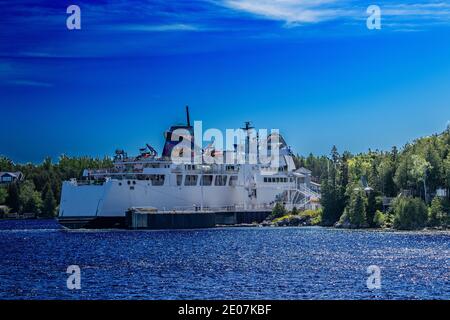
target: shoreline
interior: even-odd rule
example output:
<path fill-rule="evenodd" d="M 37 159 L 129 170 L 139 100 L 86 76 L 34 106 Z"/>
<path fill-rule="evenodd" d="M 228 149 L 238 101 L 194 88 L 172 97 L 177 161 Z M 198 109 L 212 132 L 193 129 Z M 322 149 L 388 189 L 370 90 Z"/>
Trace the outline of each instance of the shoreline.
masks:
<path fill-rule="evenodd" d="M 306 228 L 317 228 L 334 230 L 351 231 L 385 232 L 390 233 L 406 233 L 437 234 L 450 235 L 450 228 L 442 229 L 432 228 L 428 228 L 413 230 L 404 230 L 389 228 L 346 228 L 329 226 L 315 225 L 309 225 L 285 226 L 266 223 L 243 224 L 229 225 L 218 225 L 213 228 L 189 229 L 156 229 L 152 231 L 185 230 L 202 230 L 225 229 L 257 228 L 273 229 Z M 37 217 L 35 218 L 0 218 L 0 222 L 17 221 L 28 221 L 39 220 L 41 221 L 48 220 L 57 222 L 57 218 L 49 218 Z M 96 229 L 78 229 L 81 230 L 102 230 L 106 231 L 111 230 L 118 231 L 116 230 L 131 231 L 147 231 L 145 230 L 139 230 L 123 229 L 119 228 L 115 229 L 105 229 L 100 228 Z M 65 230 L 64 228 L 60 230 Z"/>

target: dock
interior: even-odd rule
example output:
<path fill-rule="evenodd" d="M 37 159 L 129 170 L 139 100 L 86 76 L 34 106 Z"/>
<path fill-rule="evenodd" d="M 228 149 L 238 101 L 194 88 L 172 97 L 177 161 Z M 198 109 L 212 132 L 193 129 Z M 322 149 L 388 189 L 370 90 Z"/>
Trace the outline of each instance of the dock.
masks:
<path fill-rule="evenodd" d="M 213 228 L 217 226 L 229 226 L 245 224 L 261 223 L 271 214 L 271 210 L 219 210 L 198 210 L 168 211 L 160 211 L 144 208 L 131 208 L 126 215 L 126 223 L 127 228 L 136 230 L 141 229 L 186 229 Z"/>

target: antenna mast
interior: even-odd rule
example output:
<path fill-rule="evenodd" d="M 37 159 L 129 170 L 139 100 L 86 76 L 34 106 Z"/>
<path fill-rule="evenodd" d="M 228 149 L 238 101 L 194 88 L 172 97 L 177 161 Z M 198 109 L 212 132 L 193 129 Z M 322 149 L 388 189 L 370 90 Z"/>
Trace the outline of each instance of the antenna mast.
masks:
<path fill-rule="evenodd" d="M 187 125 L 188 127 L 192 126 L 190 124 L 190 117 L 189 110 L 189 106 L 186 106 L 186 113 L 187 121 Z"/>

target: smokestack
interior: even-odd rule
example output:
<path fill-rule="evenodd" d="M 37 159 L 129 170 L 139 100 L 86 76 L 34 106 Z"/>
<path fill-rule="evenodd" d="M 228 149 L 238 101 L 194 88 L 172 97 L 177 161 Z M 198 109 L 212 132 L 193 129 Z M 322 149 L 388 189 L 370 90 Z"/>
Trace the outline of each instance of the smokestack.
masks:
<path fill-rule="evenodd" d="M 189 107 L 190 106 L 186 106 L 186 113 L 187 121 L 187 125 L 188 127 L 192 126 L 190 124 L 190 122 Z"/>

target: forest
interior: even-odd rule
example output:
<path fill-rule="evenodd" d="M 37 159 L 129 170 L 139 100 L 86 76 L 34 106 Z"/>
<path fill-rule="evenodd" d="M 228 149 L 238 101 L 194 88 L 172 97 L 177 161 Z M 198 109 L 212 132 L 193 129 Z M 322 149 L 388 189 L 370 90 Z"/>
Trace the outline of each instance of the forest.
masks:
<path fill-rule="evenodd" d="M 324 226 L 339 226 L 349 228 L 371 228 L 420 229 L 426 227 L 446 228 L 449 224 L 450 156 L 450 127 L 442 133 L 418 139 L 400 148 L 394 147 L 389 151 L 370 150 L 364 153 L 355 154 L 345 151 L 341 153 L 334 146 L 329 156 L 297 155 L 295 161 L 297 167 L 304 167 L 312 171 L 313 179 L 321 184 L 321 199 L 320 224 Z M 52 217 L 56 215 L 61 192 L 62 181 L 81 177 L 84 169 L 111 168 L 113 163 L 111 158 L 71 157 L 62 154 L 55 163 L 48 157 L 39 164 L 28 163 L 19 165 L 4 156 L 0 156 L 0 171 L 21 171 L 26 178 L 22 181 L 0 187 L 0 216 L 8 212 L 26 213 L 31 212 L 40 217 Z"/>
<path fill-rule="evenodd" d="M 306 157 L 296 156 L 296 165 L 305 167 L 312 171 L 312 175 L 321 183 L 322 199 L 321 224 L 325 226 L 341 226 L 351 228 L 366 228 L 387 227 L 406 230 L 419 229 L 426 227 L 447 227 L 449 223 L 450 155 L 450 128 L 447 128 L 443 133 L 421 138 L 407 144 L 400 150 L 395 146 L 389 151 L 370 150 L 367 152 L 354 155 L 346 151 L 339 153 L 336 147 L 333 147 L 329 156 L 317 157 L 311 154 Z"/>
<path fill-rule="evenodd" d="M 38 164 L 29 163 L 25 164 L 16 164 L 11 160 L 4 156 L 0 156 L 0 172 L 14 172 L 21 171 L 26 179 L 17 183 L 12 183 L 7 186 L 0 186 L 0 205 L 3 211 L 0 211 L 0 215 L 5 214 L 7 211 L 21 214 L 24 213 L 34 213 L 40 217 L 54 217 L 57 213 L 58 204 L 61 193 L 62 182 L 74 178 L 81 178 L 84 169 L 89 168 L 95 169 L 112 167 L 112 159 L 107 157 L 103 158 L 94 158 L 85 156 L 81 157 L 70 157 L 62 154 L 57 162 L 53 163 L 50 157 L 45 158 L 42 163 Z"/>

